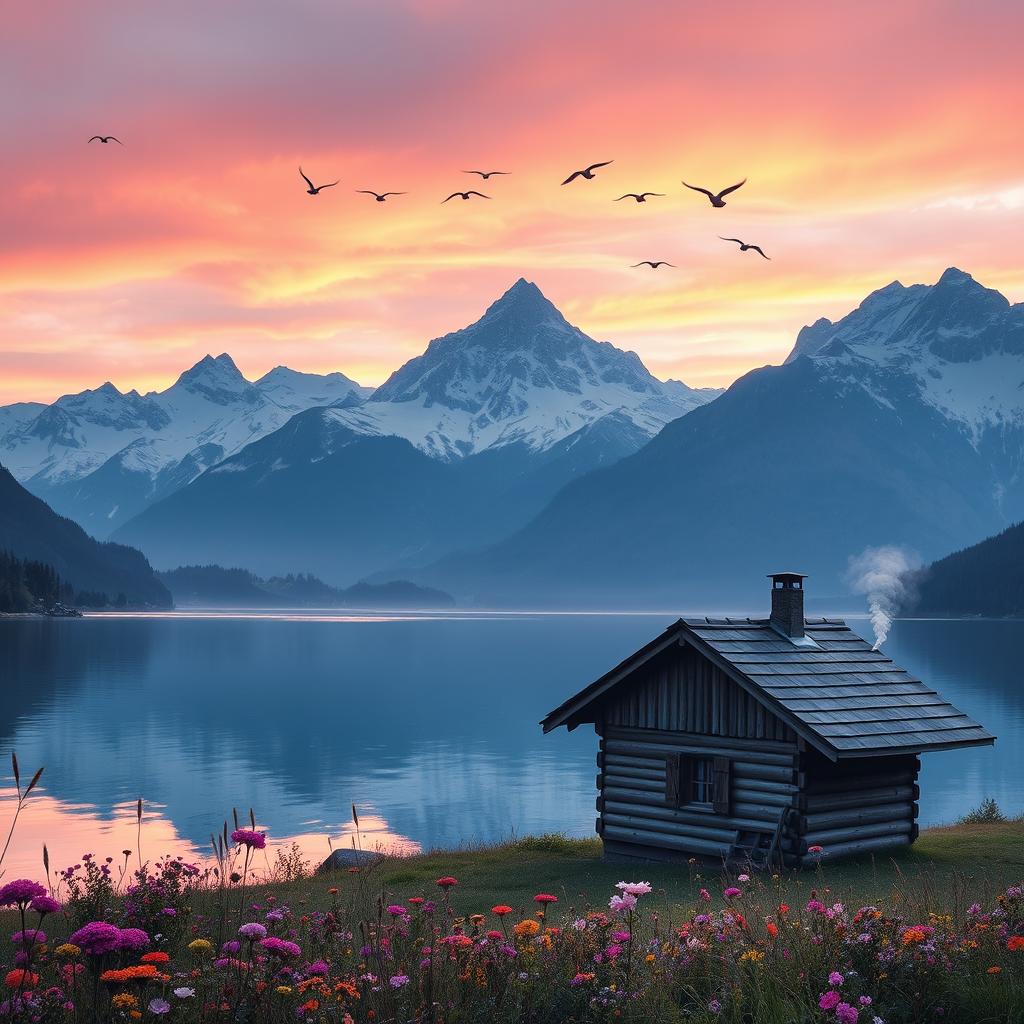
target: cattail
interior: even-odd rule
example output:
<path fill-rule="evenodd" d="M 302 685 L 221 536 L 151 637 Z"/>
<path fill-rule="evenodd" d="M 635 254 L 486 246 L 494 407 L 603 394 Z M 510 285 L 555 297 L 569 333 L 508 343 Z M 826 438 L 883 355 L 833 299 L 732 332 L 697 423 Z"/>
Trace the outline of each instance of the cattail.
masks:
<path fill-rule="evenodd" d="M 143 813 L 143 801 L 140 796 L 137 801 L 137 822 L 141 824 Z"/>
<path fill-rule="evenodd" d="M 12 751 L 11 756 L 12 768 L 17 790 L 20 798 L 20 774 L 18 762 L 15 751 Z"/>
<path fill-rule="evenodd" d="M 352 816 L 355 826 L 358 831 L 359 828 L 359 821 L 358 816 L 355 805 L 353 802 L 352 807 Z"/>
<path fill-rule="evenodd" d="M 35 788 L 39 781 L 44 770 L 44 768 L 40 767 L 32 778 L 24 794 L 26 798 L 31 791 Z"/>
<path fill-rule="evenodd" d="M 42 857 L 45 871 L 48 877 L 49 875 L 49 856 L 47 847 L 45 843 L 43 845 L 43 853 Z"/>
<path fill-rule="evenodd" d="M 253 809 L 250 806 L 249 813 L 249 818 L 251 827 L 254 831 L 256 828 L 256 823 Z"/>
<path fill-rule="evenodd" d="M 234 829 L 238 830 L 239 826 L 239 822 L 237 810 L 234 806 L 232 810 Z"/>

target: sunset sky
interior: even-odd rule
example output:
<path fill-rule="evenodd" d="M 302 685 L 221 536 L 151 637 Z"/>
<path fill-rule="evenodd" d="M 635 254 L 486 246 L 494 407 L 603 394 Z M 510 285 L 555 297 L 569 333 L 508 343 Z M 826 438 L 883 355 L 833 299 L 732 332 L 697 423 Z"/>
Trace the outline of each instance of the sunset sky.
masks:
<path fill-rule="evenodd" d="M 204 0 L 41 0 L 5 8 L 0 46 L 0 401 L 45 400 L 111 380 L 121 388 L 160 389 L 205 353 L 229 352 L 250 378 L 280 363 L 309 371 L 341 370 L 364 384 L 376 385 L 435 336 L 465 326 L 520 275 L 536 282 L 572 322 L 592 336 L 637 351 L 652 371 L 697 385 L 725 385 L 747 369 L 785 357 L 801 324 L 846 313 L 868 292 L 894 279 L 931 282 L 953 264 L 1016 301 L 1024 300 L 1024 80 L 1019 67 L 1024 8 L 1017 0 L 899 0 L 821 3 L 492 0 Z M 720 188 L 747 176 L 749 183 L 717 211 L 679 179 Z M 611 159 L 595 181 L 558 184 L 573 169 Z M 772 262 L 718 240 L 720 233 L 760 243 Z M 342 181 L 315 198 L 305 195 L 298 164 L 316 181 Z M 439 204 L 453 190 L 475 187 L 494 199 Z M 512 172 L 483 184 L 459 170 L 475 166 Z M 669 194 L 640 206 L 614 197 L 643 189 Z M 380 205 L 354 189 L 408 191 Z M 679 269 L 630 269 L 644 259 L 669 260 Z M 85 143 L 95 133 L 117 134 L 124 146 Z"/>

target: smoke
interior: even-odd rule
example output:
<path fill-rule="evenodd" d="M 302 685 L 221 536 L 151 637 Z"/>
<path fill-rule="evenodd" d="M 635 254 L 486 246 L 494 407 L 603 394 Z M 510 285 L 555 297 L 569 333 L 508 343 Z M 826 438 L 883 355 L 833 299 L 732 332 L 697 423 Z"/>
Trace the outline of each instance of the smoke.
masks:
<path fill-rule="evenodd" d="M 877 650 L 887 637 L 893 620 L 902 605 L 912 598 L 913 574 L 921 566 L 921 560 L 913 551 L 895 546 L 867 547 L 860 555 L 850 557 L 847 579 L 854 593 L 867 595 L 870 618 L 875 638 L 872 650 Z"/>

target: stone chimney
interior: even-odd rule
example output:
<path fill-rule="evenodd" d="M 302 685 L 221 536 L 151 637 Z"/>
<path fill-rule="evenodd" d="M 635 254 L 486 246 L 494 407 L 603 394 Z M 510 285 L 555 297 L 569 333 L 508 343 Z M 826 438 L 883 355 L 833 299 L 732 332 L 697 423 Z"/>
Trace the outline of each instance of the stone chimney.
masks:
<path fill-rule="evenodd" d="M 772 595 L 770 623 L 781 634 L 790 638 L 803 638 L 805 634 L 804 629 L 804 592 L 803 581 L 807 578 L 805 574 L 790 572 L 776 572 L 768 575 L 772 582 Z"/>

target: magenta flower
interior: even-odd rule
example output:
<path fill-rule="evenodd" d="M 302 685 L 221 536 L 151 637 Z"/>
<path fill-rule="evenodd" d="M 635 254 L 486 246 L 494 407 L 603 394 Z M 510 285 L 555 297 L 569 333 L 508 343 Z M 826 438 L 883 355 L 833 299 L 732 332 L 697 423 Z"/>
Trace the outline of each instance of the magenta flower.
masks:
<path fill-rule="evenodd" d="M 43 931 L 36 929 L 28 929 L 13 933 L 11 937 L 12 944 L 21 945 L 27 945 L 44 944 L 47 940 L 47 936 Z"/>
<path fill-rule="evenodd" d="M 69 942 L 80 947 L 87 954 L 93 956 L 99 956 L 120 948 L 121 930 L 107 922 L 95 921 L 86 924 L 69 936 Z"/>
<path fill-rule="evenodd" d="M 260 940 L 259 945 L 269 953 L 283 958 L 288 957 L 301 955 L 301 950 L 299 946 L 293 942 L 272 936 L 269 936 Z"/>
<path fill-rule="evenodd" d="M 311 977 L 326 977 L 330 972 L 330 967 L 324 960 L 318 960 L 308 965 L 306 973 Z"/>
<path fill-rule="evenodd" d="M 231 834 L 231 838 L 236 844 L 240 844 L 252 849 L 261 850 L 265 848 L 266 844 L 266 833 L 262 833 L 251 829 L 236 829 Z"/>
<path fill-rule="evenodd" d="M 394 917 L 402 916 L 408 912 L 404 906 L 395 904 L 397 905 L 391 905 L 387 907 L 387 913 Z"/>
<path fill-rule="evenodd" d="M 733 886 L 725 889 L 723 893 L 724 898 L 728 900 L 734 899 L 742 895 L 742 890 Z"/>
<path fill-rule="evenodd" d="M 842 1024 L 857 1024 L 859 1017 L 859 1010 L 855 1007 L 845 1002 L 840 1002 L 835 1009 L 836 1020 Z"/>
<path fill-rule="evenodd" d="M 21 907 L 29 905 L 33 899 L 47 895 L 46 888 L 38 883 L 27 879 L 16 879 L 0 887 L 0 906 L 8 906 L 17 905 Z"/>
<path fill-rule="evenodd" d="M 835 1009 L 840 1002 L 841 998 L 838 992 L 834 990 L 830 990 L 821 995 L 819 999 L 819 1008 L 826 1011 Z"/>
<path fill-rule="evenodd" d="M 134 951 L 141 950 L 147 948 L 150 943 L 150 939 L 147 933 L 141 929 L 137 928 L 120 929 L 119 949 Z"/>
<path fill-rule="evenodd" d="M 59 912 L 62 908 L 62 904 L 51 896 L 45 894 L 34 897 L 29 905 L 29 909 L 38 913 L 43 916 L 49 913 L 54 913 Z"/>
<path fill-rule="evenodd" d="M 831 985 L 838 986 L 842 984 L 845 979 L 843 974 L 837 971 L 832 971 L 829 975 L 828 980 Z"/>

